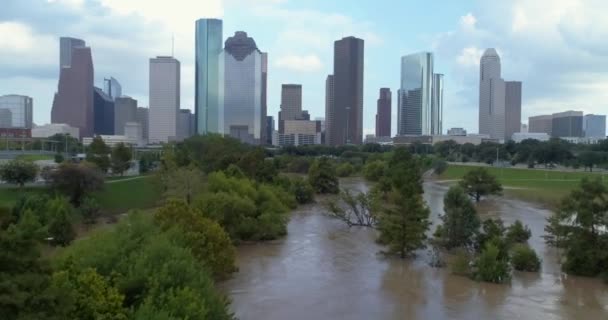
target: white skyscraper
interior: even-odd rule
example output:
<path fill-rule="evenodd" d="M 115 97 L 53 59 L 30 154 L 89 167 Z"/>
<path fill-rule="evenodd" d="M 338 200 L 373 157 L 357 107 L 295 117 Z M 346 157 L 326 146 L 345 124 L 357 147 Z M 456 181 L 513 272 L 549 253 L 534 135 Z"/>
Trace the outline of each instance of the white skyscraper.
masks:
<path fill-rule="evenodd" d="M 521 82 L 505 82 L 501 76 L 501 63 L 500 58 L 495 49 L 489 48 L 484 53 L 481 59 L 480 66 L 479 113 L 479 134 L 488 134 L 491 138 L 505 141 L 511 139 L 513 133 L 519 132 L 521 121 Z"/>
<path fill-rule="evenodd" d="M 177 130 L 178 114 L 180 107 L 180 62 L 172 57 L 160 57 L 150 59 L 149 90 L 149 139 L 150 143 L 156 143 L 167 142 L 176 139 L 177 135 Z"/>

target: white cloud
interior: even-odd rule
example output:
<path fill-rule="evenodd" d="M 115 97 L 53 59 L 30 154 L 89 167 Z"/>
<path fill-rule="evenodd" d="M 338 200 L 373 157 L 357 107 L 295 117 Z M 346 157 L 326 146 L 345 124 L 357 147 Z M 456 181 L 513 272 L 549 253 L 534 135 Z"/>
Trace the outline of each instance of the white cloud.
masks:
<path fill-rule="evenodd" d="M 0 35 L 1 33 L 3 38 L 0 42 L 0 50 L 13 51 L 17 51 L 17 52 L 29 50 L 33 48 L 36 42 L 33 34 L 30 27 L 24 24 L 16 22 L 12 22 L 0 22 Z"/>
<path fill-rule="evenodd" d="M 474 29 L 477 22 L 477 20 L 475 16 L 471 13 L 470 12 L 464 16 L 463 15 L 460 19 L 460 24 L 462 28 Z"/>
<path fill-rule="evenodd" d="M 481 57 L 483 53 L 483 50 L 473 46 L 471 47 L 466 47 L 462 49 L 461 53 L 457 56 L 456 60 L 459 65 L 466 67 L 476 67 L 479 65 Z"/>
<path fill-rule="evenodd" d="M 276 60 L 275 64 L 277 67 L 286 69 L 291 71 L 302 72 L 317 72 L 322 69 L 323 65 L 319 57 L 315 55 L 306 55 L 302 56 L 294 55 L 286 55 L 288 56 L 281 57 Z"/>

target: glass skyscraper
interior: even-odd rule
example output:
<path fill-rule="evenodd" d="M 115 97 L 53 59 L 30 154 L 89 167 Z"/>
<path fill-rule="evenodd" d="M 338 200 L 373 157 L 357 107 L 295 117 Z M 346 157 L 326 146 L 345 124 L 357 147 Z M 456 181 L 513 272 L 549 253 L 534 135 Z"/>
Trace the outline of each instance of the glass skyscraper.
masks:
<path fill-rule="evenodd" d="M 442 131 L 443 91 L 443 75 L 433 73 L 434 63 L 433 53 L 427 52 L 422 52 L 402 57 L 401 64 L 401 85 L 398 94 L 398 135 L 440 135 Z"/>
<path fill-rule="evenodd" d="M 200 134 L 213 133 L 220 133 L 220 111 L 219 98 L 220 90 L 219 75 L 221 71 L 219 57 L 223 48 L 223 25 L 222 20 L 214 19 L 201 19 L 196 21 L 195 44 L 195 56 L 196 60 L 195 75 L 195 121 L 196 133 Z"/>

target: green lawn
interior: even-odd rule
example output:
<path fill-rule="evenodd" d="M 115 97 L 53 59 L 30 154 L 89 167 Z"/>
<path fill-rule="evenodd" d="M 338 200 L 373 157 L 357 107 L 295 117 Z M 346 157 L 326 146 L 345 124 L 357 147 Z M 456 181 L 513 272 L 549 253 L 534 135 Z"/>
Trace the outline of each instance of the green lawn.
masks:
<path fill-rule="evenodd" d="M 97 200 L 104 211 L 110 213 L 122 213 L 134 209 L 146 209 L 155 207 L 161 196 L 158 186 L 154 183 L 152 175 L 144 177 L 139 177 L 122 180 L 110 180 L 106 182 L 103 190 L 93 195 Z M 13 205 L 21 195 L 46 193 L 50 191 L 45 187 L 34 187 L 22 189 L 4 186 L 0 188 L 0 206 L 9 207 Z"/>
<path fill-rule="evenodd" d="M 30 154 L 26 155 L 20 155 L 16 157 L 16 159 L 28 161 L 48 160 L 54 160 L 54 156 L 53 155 L 43 154 Z"/>
<path fill-rule="evenodd" d="M 94 196 L 100 204 L 103 209 L 111 213 L 121 213 L 133 209 L 148 209 L 156 206 L 161 197 L 160 191 L 152 176 L 147 176 L 139 178 L 120 180 L 112 182 L 106 183 L 103 191 L 99 192 Z"/>
<path fill-rule="evenodd" d="M 581 172 L 564 172 L 536 169 L 523 169 L 507 168 L 485 167 L 491 173 L 496 176 L 506 189 L 504 193 L 526 200 L 539 202 L 554 206 L 565 196 L 572 190 L 577 187 L 582 178 L 587 177 L 604 179 L 608 184 L 608 178 L 599 173 Z M 441 180 L 458 180 L 467 172 L 477 167 L 471 166 L 450 165 L 446 171 L 440 177 Z"/>

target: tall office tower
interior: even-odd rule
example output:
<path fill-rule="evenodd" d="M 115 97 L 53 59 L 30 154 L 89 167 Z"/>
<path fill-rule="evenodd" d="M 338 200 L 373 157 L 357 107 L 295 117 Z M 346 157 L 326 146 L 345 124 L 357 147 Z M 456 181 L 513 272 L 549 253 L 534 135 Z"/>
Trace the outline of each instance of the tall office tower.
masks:
<path fill-rule="evenodd" d="M 513 133 L 520 132 L 521 114 L 521 94 L 522 86 L 521 82 L 507 81 L 506 83 L 501 77 L 501 63 L 500 58 L 495 49 L 489 48 L 484 53 L 480 62 L 479 125 L 479 133 L 484 134 L 488 134 L 492 138 L 506 141 L 511 139 Z"/>
<path fill-rule="evenodd" d="M 528 126 L 528 133 L 547 133 L 550 137 L 552 134 L 552 125 L 553 115 L 541 115 L 529 117 Z"/>
<path fill-rule="evenodd" d="M 178 126 L 177 130 L 178 132 L 177 139 L 181 141 L 189 138 L 194 135 L 194 122 L 193 120 L 194 116 L 191 111 L 192 110 L 186 109 L 180 109 L 178 116 Z"/>
<path fill-rule="evenodd" d="M 261 132 L 260 143 L 263 144 L 269 138 L 266 136 L 267 130 L 266 126 L 267 108 L 267 89 L 268 83 L 267 85 L 268 77 L 268 54 L 264 52 L 262 54 L 262 78 L 261 107 L 260 124 L 261 128 Z"/>
<path fill-rule="evenodd" d="M 444 79 L 444 75 L 435 73 L 433 76 L 432 90 L 431 107 L 431 133 L 434 135 L 443 135 L 443 104 L 444 100 L 443 95 Z"/>
<path fill-rule="evenodd" d="M 555 113 L 552 116 L 552 137 L 556 137 L 560 138 L 565 137 L 583 137 L 583 112 L 579 111 L 565 111 L 567 112 Z"/>
<path fill-rule="evenodd" d="M 136 118 L 136 122 L 140 123 L 141 124 L 142 136 L 143 141 L 147 144 L 148 143 L 149 131 L 149 108 L 139 107 L 137 109 Z"/>
<path fill-rule="evenodd" d="M 606 138 L 606 115 L 599 115 L 589 114 L 584 116 L 583 124 L 583 128 L 585 137 L 596 138 Z"/>
<path fill-rule="evenodd" d="M 115 78 L 111 77 L 109 79 L 105 78 L 104 79 L 104 92 L 114 100 L 122 96 L 122 87 L 119 82 Z"/>
<path fill-rule="evenodd" d="M 165 56 L 157 56 L 159 57 L 150 59 L 149 86 L 149 142 L 154 143 L 160 143 L 172 141 L 177 138 L 177 130 L 178 114 L 180 107 L 180 63 L 176 58 Z"/>
<path fill-rule="evenodd" d="M 332 118 L 330 127 L 331 145 L 360 144 L 363 142 L 363 95 L 364 73 L 364 40 L 353 37 L 347 37 L 334 42 L 334 80 L 333 109 L 334 113 Z"/>
<path fill-rule="evenodd" d="M 505 140 L 511 140 L 514 133 L 521 132 L 521 115 L 522 93 L 522 83 L 518 81 L 505 81 Z"/>
<path fill-rule="evenodd" d="M 94 135 L 115 135 L 115 125 L 114 121 L 115 113 L 115 105 L 113 99 L 101 89 L 96 87 L 94 89 Z"/>
<path fill-rule="evenodd" d="M 284 120 L 296 120 L 302 118 L 302 86 L 298 84 L 283 84 L 281 90 L 281 102 L 279 114 L 279 133 L 284 133 Z"/>
<path fill-rule="evenodd" d="M 81 137 L 93 137 L 94 125 L 93 89 L 94 73 L 91 51 L 89 47 L 79 46 L 85 42 L 69 38 L 60 38 L 61 47 L 60 58 L 62 66 L 59 79 L 58 90 L 55 94 L 51 112 L 51 122 L 58 124 L 66 124 L 79 129 Z"/>
<path fill-rule="evenodd" d="M 331 130 L 334 117 L 335 113 L 334 96 L 334 75 L 328 75 L 326 79 L 325 100 L 325 112 L 326 110 L 325 119 L 325 143 L 328 145 L 334 145 L 334 141 L 332 139 Z"/>
<path fill-rule="evenodd" d="M 62 68 L 70 68 L 72 65 L 72 53 L 73 49 L 78 48 L 85 48 L 85 42 L 80 39 L 68 37 L 60 37 L 60 73 Z"/>
<path fill-rule="evenodd" d="M 196 133 L 200 134 L 213 133 L 219 133 L 220 110 L 219 101 L 220 90 L 219 75 L 222 71 L 219 57 L 222 51 L 223 33 L 223 25 L 222 20 L 214 19 L 200 19 L 196 21 L 195 40 L 195 57 L 196 61 L 195 74 L 195 111 Z"/>
<path fill-rule="evenodd" d="M 434 69 L 434 58 L 432 53 L 428 52 L 422 52 L 401 57 L 401 82 L 398 94 L 398 135 L 440 135 L 442 131 L 443 91 L 443 75 L 433 73 Z"/>
<path fill-rule="evenodd" d="M 272 139 L 273 133 L 275 129 L 274 119 L 273 116 L 267 116 L 266 119 L 266 133 L 265 137 L 266 139 L 265 144 L 268 145 L 272 145 Z"/>
<path fill-rule="evenodd" d="M 126 96 L 122 96 L 115 99 L 114 124 L 114 130 L 116 135 L 125 135 L 125 127 L 126 123 L 131 122 L 137 122 L 138 101 L 130 97 Z"/>
<path fill-rule="evenodd" d="M 381 88 L 377 102 L 376 127 L 376 137 L 391 137 L 391 100 L 392 96 L 390 88 Z"/>
<path fill-rule="evenodd" d="M 260 144 L 264 142 L 263 124 L 266 120 L 264 112 L 265 88 L 264 80 L 266 63 L 266 55 L 259 50 L 253 38 L 247 36 L 246 32 L 238 31 L 233 36 L 228 38 L 225 43 L 225 48 L 220 55 L 220 63 L 224 65 L 224 70 L 220 74 L 220 84 L 221 88 L 220 101 L 220 130 L 224 135 L 233 137 L 249 144 Z"/>
<path fill-rule="evenodd" d="M 20 95 L 4 95 L 0 97 L 0 128 L 9 128 L 32 129 L 33 125 L 33 100 L 31 97 Z"/>

